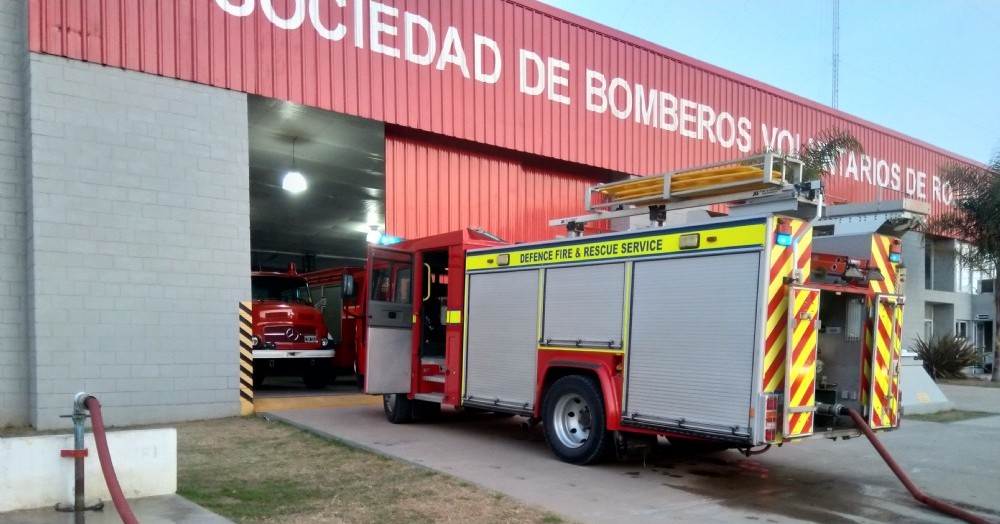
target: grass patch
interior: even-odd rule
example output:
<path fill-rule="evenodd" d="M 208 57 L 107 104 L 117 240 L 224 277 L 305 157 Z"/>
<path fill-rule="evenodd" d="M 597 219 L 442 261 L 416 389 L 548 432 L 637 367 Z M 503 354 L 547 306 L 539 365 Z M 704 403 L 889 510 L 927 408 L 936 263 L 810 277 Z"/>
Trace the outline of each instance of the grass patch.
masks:
<path fill-rule="evenodd" d="M 563 522 L 560 517 L 444 475 L 330 441 L 279 422 L 250 417 L 213 420 L 178 424 L 178 494 L 239 523 L 449 523 L 480 522 L 484 523 Z"/>
<path fill-rule="evenodd" d="M 906 414 L 904 418 L 908 419 L 944 423 L 954 422 L 999 415 L 996 413 L 983 412 L 977 411 L 955 410 L 950 410 L 941 412 L 929 414 Z"/>

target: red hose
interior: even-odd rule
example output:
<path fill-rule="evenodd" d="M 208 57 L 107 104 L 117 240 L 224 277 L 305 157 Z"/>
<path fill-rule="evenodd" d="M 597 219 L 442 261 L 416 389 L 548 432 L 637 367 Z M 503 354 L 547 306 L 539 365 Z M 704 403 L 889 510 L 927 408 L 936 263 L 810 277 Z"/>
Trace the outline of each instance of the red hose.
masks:
<path fill-rule="evenodd" d="M 92 423 L 92 428 L 99 457 L 100 464 L 115 507 L 124 524 L 138 524 L 138 521 L 132 511 L 122 491 L 112 464 L 99 402 L 94 396 L 88 396 L 83 403 L 90 412 Z"/>
<path fill-rule="evenodd" d="M 865 435 L 889 467 L 916 500 L 937 510 L 944 513 L 973 524 L 992 524 L 988 521 L 977 515 L 926 495 L 918 489 L 889 454 L 861 415 L 853 409 L 846 409 L 848 413 L 854 421 L 856 425 Z"/>

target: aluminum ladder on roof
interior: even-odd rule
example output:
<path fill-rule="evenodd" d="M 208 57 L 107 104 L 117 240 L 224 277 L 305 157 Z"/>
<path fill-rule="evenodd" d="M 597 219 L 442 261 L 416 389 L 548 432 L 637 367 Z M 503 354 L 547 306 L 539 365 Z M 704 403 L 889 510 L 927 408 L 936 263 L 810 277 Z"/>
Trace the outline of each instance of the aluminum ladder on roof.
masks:
<path fill-rule="evenodd" d="M 721 162 L 649 176 L 595 185 L 587 189 L 585 197 L 585 207 L 589 214 L 551 220 L 549 226 L 565 225 L 571 234 L 582 231 L 583 224 L 588 222 L 640 215 L 648 212 L 651 219 L 663 223 L 666 211 L 718 204 L 738 204 L 742 207 L 784 201 L 802 201 L 822 206 L 821 185 L 819 181 L 802 182 L 803 164 L 800 160 L 777 155 L 769 152 L 734 161 Z"/>

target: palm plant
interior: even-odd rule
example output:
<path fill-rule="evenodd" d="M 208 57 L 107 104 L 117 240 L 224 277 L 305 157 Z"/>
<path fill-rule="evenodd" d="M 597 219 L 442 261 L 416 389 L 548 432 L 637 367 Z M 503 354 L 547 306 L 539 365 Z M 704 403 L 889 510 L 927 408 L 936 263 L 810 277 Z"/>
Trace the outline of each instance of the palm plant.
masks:
<path fill-rule="evenodd" d="M 797 156 L 803 163 L 803 181 L 819 180 L 824 173 L 838 161 L 842 153 L 849 151 L 861 154 L 864 150 L 859 140 L 849 132 L 835 128 L 831 128 L 818 133 L 815 139 L 800 149 Z"/>
<path fill-rule="evenodd" d="M 976 351 L 966 339 L 950 335 L 931 339 L 927 342 L 918 336 L 911 349 L 916 352 L 923 363 L 923 367 L 933 379 L 944 378 L 964 378 L 964 369 L 977 364 L 978 356 Z"/>
<path fill-rule="evenodd" d="M 993 277 L 994 287 L 994 333 L 1000 334 L 1000 152 L 987 166 L 980 166 L 969 164 L 952 164 L 944 166 L 941 170 L 942 179 L 951 186 L 954 196 L 954 208 L 929 220 L 926 232 L 963 240 L 969 244 L 969 249 L 956 250 L 958 255 L 966 266 L 978 269 Z M 1000 382 L 1000 351 L 994 351 L 992 382 Z"/>

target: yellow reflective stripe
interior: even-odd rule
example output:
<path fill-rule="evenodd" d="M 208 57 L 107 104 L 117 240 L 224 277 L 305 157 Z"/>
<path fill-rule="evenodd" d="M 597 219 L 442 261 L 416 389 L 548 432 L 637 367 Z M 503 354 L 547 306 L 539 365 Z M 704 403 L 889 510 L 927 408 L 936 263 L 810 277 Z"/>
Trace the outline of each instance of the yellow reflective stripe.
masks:
<path fill-rule="evenodd" d="M 623 353 L 623 349 L 599 349 L 587 348 L 565 347 L 543 346 L 539 346 L 537 350 L 553 351 L 576 352 L 596 353 L 617 354 Z"/>
<path fill-rule="evenodd" d="M 460 324 L 462 321 L 462 314 L 461 310 L 448 310 L 446 313 L 446 324 Z"/>
<path fill-rule="evenodd" d="M 538 271 L 538 297 L 537 310 L 536 333 L 536 340 L 542 340 L 543 325 L 545 287 L 546 270 L 540 268 Z"/>
<path fill-rule="evenodd" d="M 633 236 L 602 241 L 584 242 L 570 244 L 565 242 L 529 249 L 513 249 L 509 252 L 471 255 L 467 257 L 466 266 L 467 271 L 488 269 L 539 266 L 577 262 L 624 259 L 641 256 L 656 255 L 765 245 L 766 224 L 743 225 L 674 233 Z M 695 249 L 680 249 L 679 240 L 682 235 L 699 234 L 701 238 L 700 246 Z M 509 254 L 509 264 L 498 266 L 497 259 L 502 254 Z"/>
<path fill-rule="evenodd" d="M 461 395 L 460 400 L 465 398 L 467 385 L 466 380 L 468 369 L 468 323 L 467 321 L 468 315 L 464 315 L 462 324 L 463 328 L 462 339 L 462 362 L 461 385 Z M 466 273 L 464 281 L 463 311 L 468 312 L 469 302 L 470 278 Z"/>

